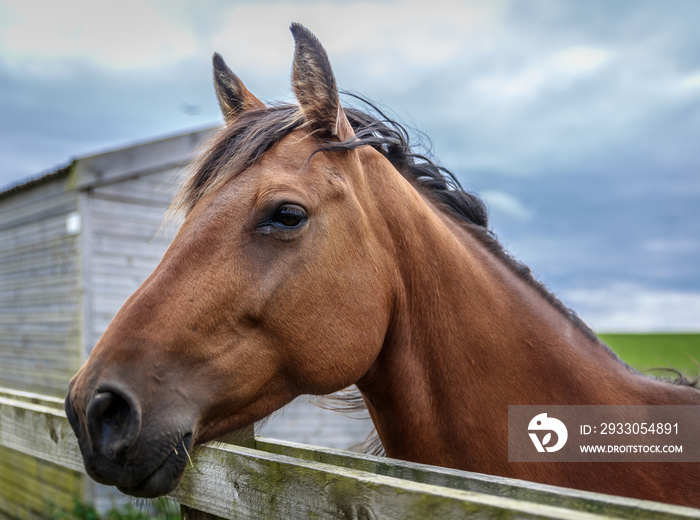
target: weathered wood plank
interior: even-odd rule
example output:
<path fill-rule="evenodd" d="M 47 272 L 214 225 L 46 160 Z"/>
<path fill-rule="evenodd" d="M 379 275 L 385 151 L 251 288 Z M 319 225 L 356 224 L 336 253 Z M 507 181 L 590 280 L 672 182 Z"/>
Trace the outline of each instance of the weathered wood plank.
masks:
<path fill-rule="evenodd" d="M 55 405 L 36 404 L 6 397 L 0 396 L 0 445 L 7 447 L 79 472 L 84 472 L 82 460 L 78 447 L 77 442 L 63 411 Z"/>
<path fill-rule="evenodd" d="M 14 300 L 24 296 L 33 297 L 43 293 L 46 299 L 49 300 L 53 298 L 53 296 L 60 297 L 65 294 L 65 291 L 69 291 L 74 289 L 74 285 L 70 279 L 67 278 L 63 280 L 46 281 L 46 283 L 40 280 L 38 284 L 29 285 L 17 284 L 11 287 L 3 288 L 0 291 L 0 299 Z"/>
<path fill-rule="evenodd" d="M 24 248 L 14 248 L 1 254 L 3 272 L 9 273 L 22 272 L 25 268 L 42 267 L 57 264 L 61 265 L 70 262 L 73 257 L 77 254 L 77 247 L 72 237 L 62 237 L 53 241 L 47 241 L 43 243 L 34 243 Z"/>
<path fill-rule="evenodd" d="M 73 340 L 75 336 L 74 334 L 68 334 L 62 337 L 58 337 L 51 333 L 44 333 L 32 331 L 31 337 L 21 331 L 4 331 L 3 336 L 2 345 L 6 342 L 11 345 L 26 345 L 30 343 L 35 344 L 40 344 L 46 346 L 51 346 L 60 345 L 62 349 L 68 342 Z"/>
<path fill-rule="evenodd" d="M 64 399 L 34 392 L 18 390 L 13 388 L 4 387 L 0 387 L 0 397 L 3 397 L 11 399 L 15 401 L 36 404 L 44 406 L 58 410 L 59 412 L 63 410 L 64 403 Z"/>
<path fill-rule="evenodd" d="M 48 356 L 38 353 L 37 356 L 18 357 L 14 357 L 7 355 L 0 356 L 0 362 L 7 365 L 6 369 L 11 371 L 20 368 L 30 371 L 35 370 L 39 371 L 66 372 L 70 371 L 74 369 L 79 358 L 77 356 L 72 359 L 66 358 L 65 360 L 61 360 L 60 356 Z"/>
<path fill-rule="evenodd" d="M 18 302 L 0 301 L 0 315 L 11 316 L 9 315 L 23 316 L 33 312 L 40 314 L 57 314 L 74 313 L 80 300 L 77 295 L 74 293 L 65 295 L 52 301 L 43 301 L 39 299 L 33 300 L 23 300 Z"/>
<path fill-rule="evenodd" d="M 9 208 L 4 202 L 0 207 L 1 212 L 0 215 L 0 230 L 9 230 L 30 224 L 35 224 L 39 219 L 44 220 L 55 218 L 60 218 L 61 215 L 66 215 L 76 210 L 76 205 L 75 194 L 67 193 L 40 200 L 36 200 L 21 207 Z"/>
<path fill-rule="evenodd" d="M 3 280 L 22 277 L 28 279 L 49 278 L 59 276 L 77 276 L 77 268 L 76 263 L 69 259 L 63 262 L 57 262 L 49 255 L 44 255 L 43 259 L 36 256 L 30 256 L 27 261 L 21 261 L 15 264 L 9 265 L 4 263 L 5 259 L 0 259 L 3 263 L 0 266 L 0 278 Z"/>
<path fill-rule="evenodd" d="M 77 325 L 75 320 L 43 321 L 38 318 L 36 322 L 32 322 L 25 316 L 21 316 L 21 322 L 7 318 L 1 325 L 4 331 L 8 333 L 31 334 L 35 332 L 39 333 L 63 335 L 70 336 L 77 332 Z"/>
<path fill-rule="evenodd" d="M 8 372 L 17 374 L 21 372 L 29 375 L 33 372 L 40 373 L 51 373 L 57 376 L 61 374 L 63 376 L 58 378 L 66 383 L 72 374 L 79 366 L 81 361 L 78 356 L 74 356 L 66 355 L 64 359 L 59 356 L 32 356 L 29 352 L 25 352 L 19 357 L 13 357 L 6 355 L 0 356 L 0 364 L 5 365 L 3 372 L 3 379 L 8 376 Z"/>
<path fill-rule="evenodd" d="M 67 232 L 67 212 L 55 218 L 35 221 L 13 229 L 0 231 L 0 256 L 9 258 L 15 255 L 45 249 L 52 250 L 64 243 L 71 243 L 74 239 L 75 235 Z"/>
<path fill-rule="evenodd" d="M 195 451 L 193 455 L 194 468 L 187 472 L 183 481 L 171 497 L 189 507 L 229 519 L 254 518 L 413 518 L 531 518 L 594 519 L 596 515 L 513 499 L 402 480 L 359 470 L 341 467 L 269 453 L 237 446 L 210 444 L 207 449 Z"/>
<path fill-rule="evenodd" d="M 25 324 L 31 326 L 42 324 L 58 323 L 61 324 L 71 321 L 74 317 L 74 313 L 49 313 L 38 315 L 28 314 L 18 314 L 19 315 L 9 317 L 0 315 L 0 325 L 8 325 L 11 323 L 16 323 Z"/>
<path fill-rule="evenodd" d="M 32 369 L 14 369 L 3 374 L 1 380 L 3 385 L 11 385 L 19 389 L 39 391 L 48 395 L 60 396 L 67 394 L 68 385 L 68 381 L 75 370 L 71 370 L 71 373 L 58 373 L 53 370 L 49 371 Z"/>
<path fill-rule="evenodd" d="M 33 242 L 26 247 L 22 248 L 15 248 L 0 254 L 3 266 L 3 271 L 10 276 L 17 276 L 28 268 L 33 268 L 35 265 L 43 267 L 53 264 L 64 265 L 73 261 L 77 257 L 78 253 L 77 244 L 74 237 L 60 237 L 53 240 L 42 241 Z"/>
<path fill-rule="evenodd" d="M 35 186 L 31 189 L 21 191 L 16 193 L 9 197 L 3 198 L 0 204 L 0 218 L 4 218 L 5 215 L 9 215 L 23 211 L 23 208 L 33 207 L 51 200 L 58 199 L 69 199 L 74 195 L 65 189 L 66 179 L 60 178 Z"/>
<path fill-rule="evenodd" d="M 673 518 L 673 514 L 679 514 L 678 518 L 686 518 L 687 509 L 654 502 L 582 491 L 496 476 L 462 471 L 335 449 L 306 445 L 285 441 L 256 437 L 255 448 L 262 451 L 356 469 L 401 479 L 522 500 L 580 511 L 623 518 L 648 519 L 660 518 L 660 515 L 672 515 L 664 518 Z M 696 517 L 700 517 L 698 510 Z"/>

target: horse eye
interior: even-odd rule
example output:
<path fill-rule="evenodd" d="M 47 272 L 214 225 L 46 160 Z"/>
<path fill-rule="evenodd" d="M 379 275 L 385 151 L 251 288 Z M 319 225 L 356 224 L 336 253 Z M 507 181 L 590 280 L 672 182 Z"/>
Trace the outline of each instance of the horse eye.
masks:
<path fill-rule="evenodd" d="M 279 208 L 269 221 L 269 223 L 277 227 L 293 229 L 299 227 L 306 220 L 307 216 L 305 210 L 299 206 L 290 204 L 286 204 Z"/>

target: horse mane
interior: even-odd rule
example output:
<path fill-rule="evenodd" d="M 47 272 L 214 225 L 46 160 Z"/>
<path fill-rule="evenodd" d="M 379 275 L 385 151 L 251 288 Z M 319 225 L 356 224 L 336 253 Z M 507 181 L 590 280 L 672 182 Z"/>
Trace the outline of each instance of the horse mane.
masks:
<path fill-rule="evenodd" d="M 356 134 L 356 138 L 347 142 L 333 143 L 320 148 L 320 151 L 331 151 L 356 148 L 360 146 L 371 146 L 384 155 L 399 172 L 443 211 L 453 216 L 495 256 L 501 260 L 511 271 L 533 288 L 552 306 L 564 316 L 591 341 L 605 346 L 611 355 L 617 357 L 579 317 L 574 311 L 566 306 L 540 282 L 535 279 L 529 267 L 520 262 L 508 253 L 488 225 L 488 214 L 485 203 L 476 194 L 466 191 L 453 173 L 447 169 L 434 163 L 428 154 L 414 153 L 409 133 L 404 126 L 386 116 L 380 109 L 370 102 L 358 96 L 353 96 L 369 106 L 377 117 L 355 109 L 346 109 L 346 114 Z"/>
<path fill-rule="evenodd" d="M 380 153 L 420 192 L 434 203 L 438 209 L 453 217 L 514 273 L 536 291 L 590 341 L 604 349 L 611 357 L 627 366 L 585 323 L 575 312 L 564 304 L 540 282 L 535 279 L 529 267 L 512 257 L 504 248 L 488 225 L 488 215 L 485 203 L 475 194 L 466 191 L 453 173 L 432 161 L 428 152 L 422 154 L 414 151 L 409 133 L 404 126 L 389 117 L 374 104 L 360 96 L 345 93 L 369 107 L 369 112 L 354 108 L 343 108 L 356 135 L 345 142 L 325 141 L 314 153 L 352 150 L 364 146 L 370 146 Z M 297 105 L 279 104 L 242 112 L 234 122 L 226 126 L 204 145 L 206 150 L 193 165 L 192 173 L 183 185 L 173 204 L 173 210 L 188 213 L 201 198 L 236 176 L 255 163 L 280 140 L 293 131 L 304 126 L 306 122 Z M 680 375 L 671 383 L 696 387 L 700 384 L 700 378 L 689 380 Z"/>

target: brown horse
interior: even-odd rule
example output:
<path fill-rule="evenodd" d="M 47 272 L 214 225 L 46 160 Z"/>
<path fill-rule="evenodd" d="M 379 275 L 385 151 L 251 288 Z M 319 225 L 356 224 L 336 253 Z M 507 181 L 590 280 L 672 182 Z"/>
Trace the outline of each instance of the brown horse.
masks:
<path fill-rule="evenodd" d="M 296 47 L 292 83 L 299 105 L 266 106 L 249 92 L 218 55 L 214 56 L 215 86 L 227 124 L 213 140 L 184 187 L 179 202 L 187 217 L 158 267 L 123 306 L 71 384 L 65 406 L 91 477 L 137 496 L 156 496 L 176 487 L 187 463 L 187 450 L 267 416 L 301 394 L 327 394 L 356 383 L 363 396 L 387 455 L 391 457 L 589 490 L 698 506 L 698 464 L 626 463 L 545 464 L 508 462 L 508 404 L 700 404 L 700 392 L 691 386 L 662 382 L 636 373 L 615 357 L 573 313 L 534 280 L 527 269 L 508 256 L 486 228 L 486 214 L 481 200 L 463 191 L 449 173 L 410 151 L 402 129 L 358 110 L 342 109 L 328 57 L 318 40 L 302 26 L 293 24 Z"/>

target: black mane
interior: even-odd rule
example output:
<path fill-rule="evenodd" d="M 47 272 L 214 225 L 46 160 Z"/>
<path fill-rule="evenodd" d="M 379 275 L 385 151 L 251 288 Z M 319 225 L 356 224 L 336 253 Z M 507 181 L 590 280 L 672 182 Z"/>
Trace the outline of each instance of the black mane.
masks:
<path fill-rule="evenodd" d="M 380 109 L 370 102 L 357 96 L 353 96 L 369 106 L 377 116 L 355 109 L 344 109 L 356 135 L 355 139 L 339 143 L 332 143 L 320 148 L 320 151 L 333 151 L 350 149 L 368 145 L 374 148 L 387 158 L 398 171 L 423 193 L 427 195 L 440 207 L 459 219 L 487 248 L 516 274 L 531 286 L 548 302 L 571 322 L 590 340 L 602 345 L 598 337 L 578 316 L 574 311 L 567 307 L 543 285 L 534 278 L 529 268 L 511 256 L 503 247 L 488 226 L 488 214 L 484 202 L 476 195 L 465 190 L 454 174 L 447 169 L 437 165 L 428 156 L 413 152 L 408 131 L 400 124 L 386 116 Z M 618 358 L 610 349 L 605 346 L 611 355 Z"/>

